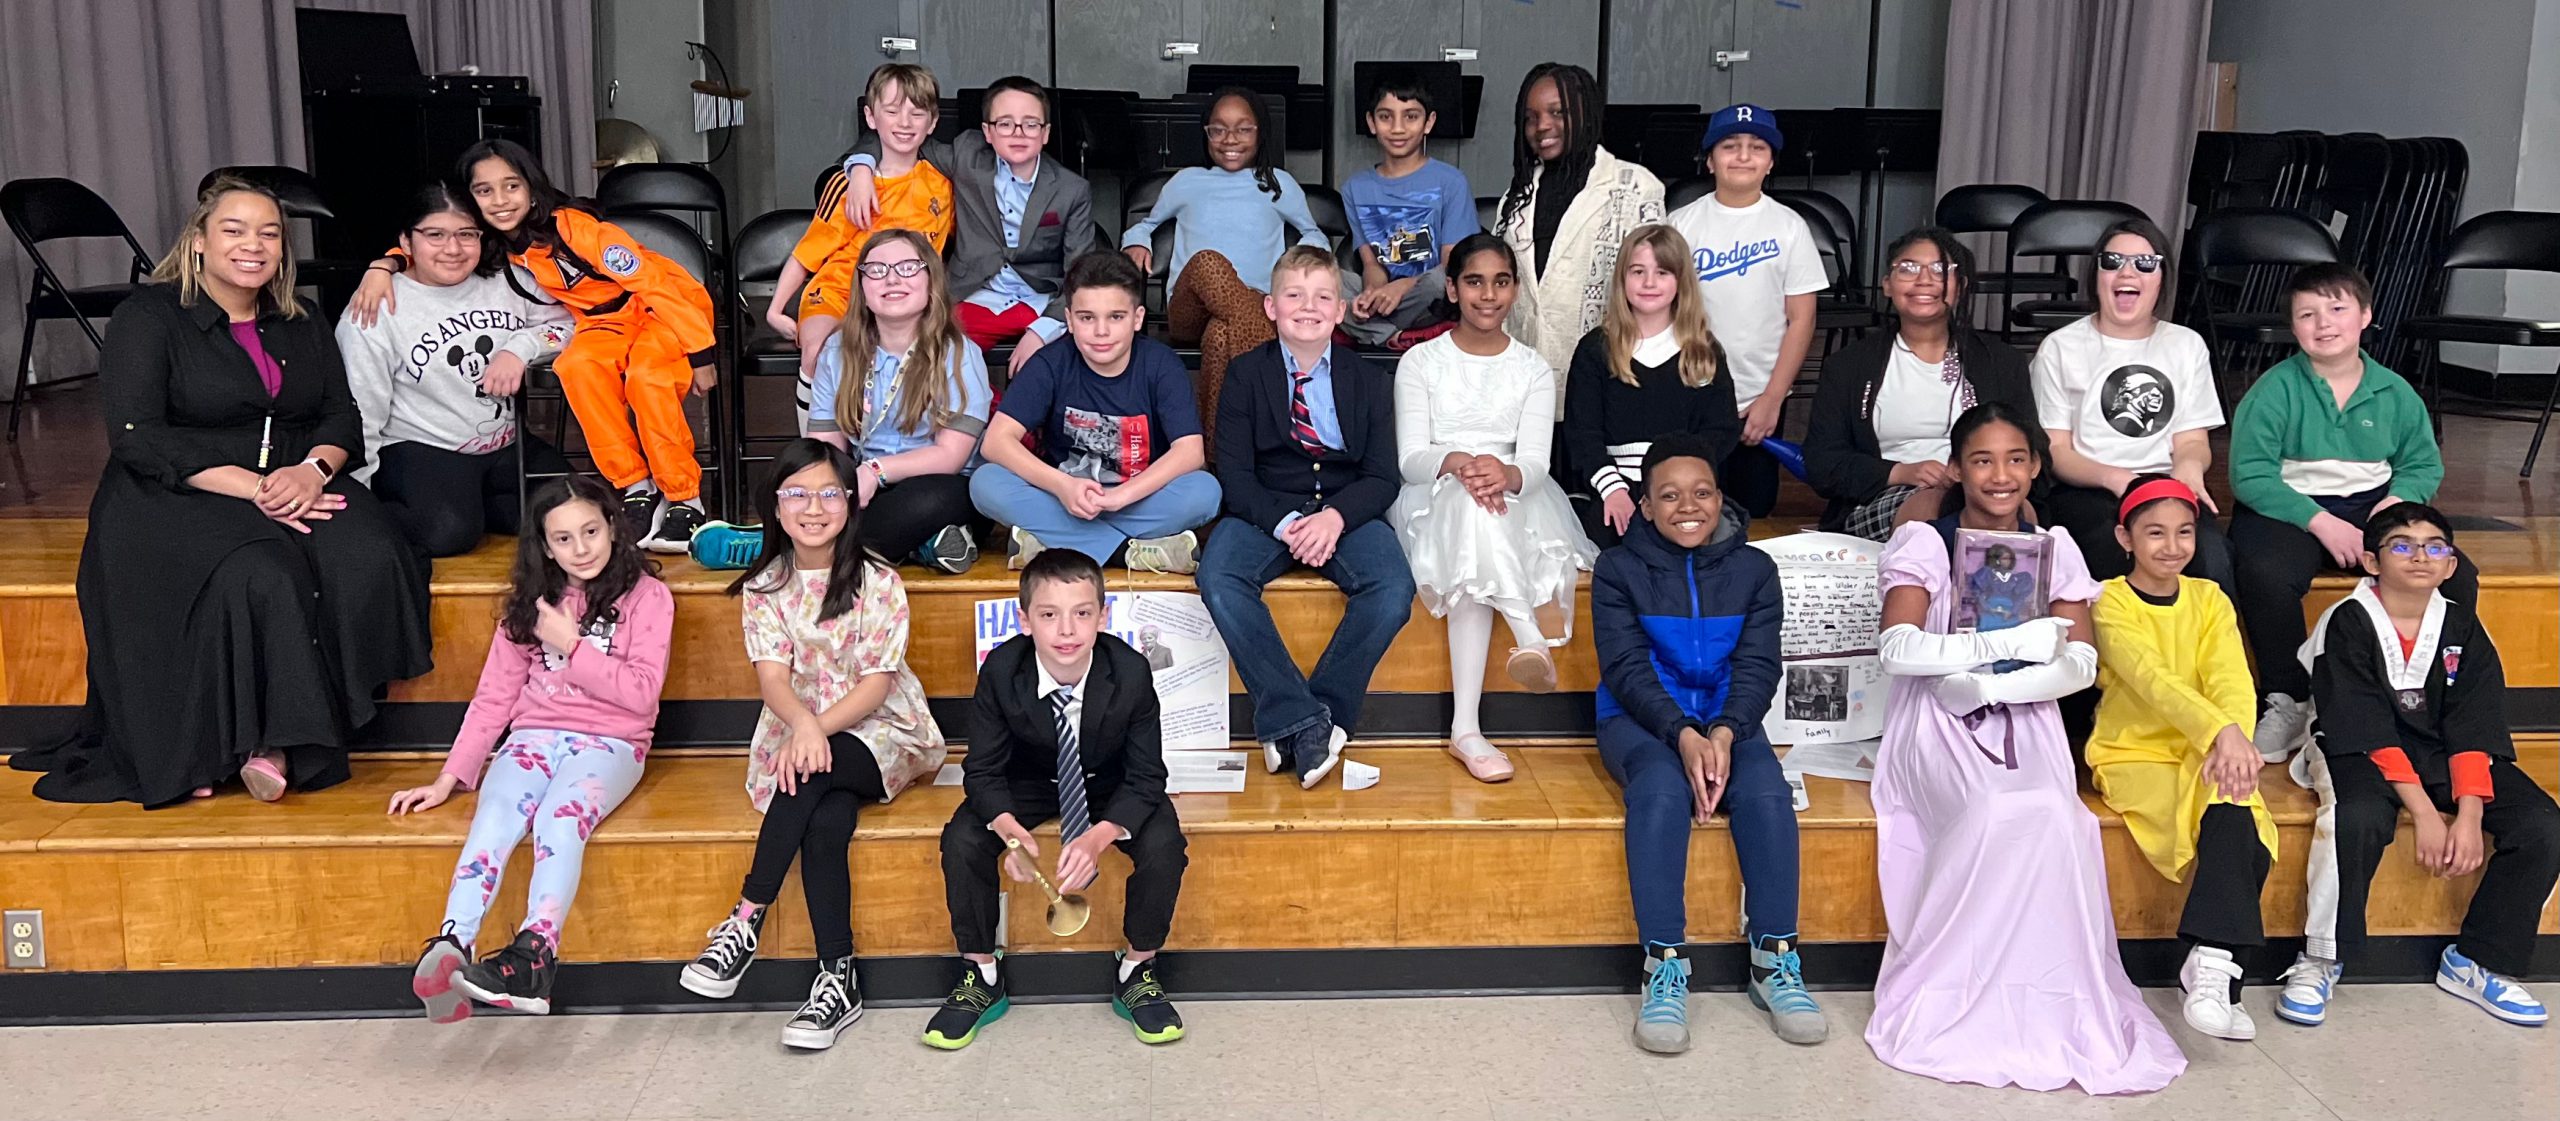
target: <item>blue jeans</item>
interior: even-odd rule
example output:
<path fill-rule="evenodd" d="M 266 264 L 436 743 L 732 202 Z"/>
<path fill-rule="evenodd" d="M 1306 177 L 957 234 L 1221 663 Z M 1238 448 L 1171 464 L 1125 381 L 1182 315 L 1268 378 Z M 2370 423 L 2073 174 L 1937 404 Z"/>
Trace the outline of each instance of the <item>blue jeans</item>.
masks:
<path fill-rule="evenodd" d="M 1181 474 L 1154 493 L 1122 510 L 1107 512 L 1092 520 L 1079 519 L 1065 510 L 1056 498 L 999 464 L 983 463 L 970 475 L 970 496 L 977 510 L 989 518 L 1032 534 L 1046 547 L 1073 548 L 1103 564 L 1128 540 L 1171 536 L 1204 525 L 1218 514 L 1222 493 L 1215 477 L 1202 470 Z"/>
<path fill-rule="evenodd" d="M 1347 593 L 1345 612 L 1310 676 L 1302 674 L 1283 641 L 1262 598 L 1263 588 L 1297 564 L 1283 544 L 1250 522 L 1231 517 L 1221 520 L 1205 547 L 1196 581 L 1207 609 L 1228 646 L 1231 661 L 1253 700 L 1255 738 L 1266 743 L 1279 742 L 1322 723 L 1354 730 L 1374 670 L 1410 616 L 1417 590 L 1396 531 L 1382 519 L 1373 519 L 1344 533 L 1329 561 L 1317 571 Z"/>
<path fill-rule="evenodd" d="M 1640 936 L 1648 946 L 1676 946 L 1686 942 L 1685 890 L 1694 799 L 1676 747 L 1650 735 L 1631 718 L 1618 715 L 1600 725 L 1597 740 L 1603 763 L 1624 788 L 1627 871 Z M 1794 937 L 1797 931 L 1799 852 L 1792 791 L 1765 737 L 1733 742 L 1726 790 L 1717 808 L 1727 816 L 1745 892 L 1746 934 L 1755 947 L 1765 937 Z"/>

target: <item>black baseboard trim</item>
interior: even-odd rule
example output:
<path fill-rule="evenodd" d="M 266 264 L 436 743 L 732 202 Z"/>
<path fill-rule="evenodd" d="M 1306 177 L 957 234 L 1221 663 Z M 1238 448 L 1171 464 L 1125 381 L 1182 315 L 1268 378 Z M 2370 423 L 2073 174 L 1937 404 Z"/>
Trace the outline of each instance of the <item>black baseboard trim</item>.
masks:
<path fill-rule="evenodd" d="M 1638 950 L 1633 945 L 1424 949 L 1255 950 L 1167 952 L 1162 976 L 1178 998 L 1202 1000 L 1624 993 L 1637 990 Z M 0 974 L 0 1026 L 225 1021 L 405 1016 L 417 1013 L 405 966 Z M 679 963 L 572 963 L 560 968 L 554 1007 L 565 1014 L 743 1011 L 787 1011 L 798 1006 L 815 971 L 811 960 L 766 961 L 749 971 L 733 999 L 702 999 L 678 986 Z M 1024 1003 L 1080 1003 L 1107 1000 L 1114 962 L 1110 953 L 1083 952 L 1013 956 L 1004 963 L 1013 998 Z M 891 1007 L 937 1004 L 953 980 L 954 959 L 943 957 L 866 958 L 857 965 L 866 1002 Z M 2370 938 L 2365 961 L 2346 979 L 2354 984 L 2427 981 L 2448 935 Z M 1801 950 L 1809 985 L 1822 990 L 1872 989 L 1884 949 L 1880 943 L 1806 944 Z M 2129 976 L 2144 987 L 2172 986 L 2186 949 L 2176 940 L 2125 940 L 2119 945 Z M 1742 944 L 1691 946 L 1697 989 L 1739 991 L 1748 961 Z M 2295 937 L 2243 955 L 2252 985 L 2272 984 L 2302 945 Z M 2529 981 L 2560 979 L 2560 935 L 2537 938 Z"/>
<path fill-rule="evenodd" d="M 1551 694 L 1493 693 L 1483 699 L 1482 722 L 1495 736 L 1588 737 L 1596 728 L 1593 693 L 1561 692 Z M 352 751 L 441 750 L 451 744 L 467 708 L 467 701 L 385 703 L 373 722 L 359 732 Z M 655 742 L 659 746 L 735 746 L 749 740 L 761 706 L 753 699 L 668 701 L 662 705 Z M 1453 705 L 1449 694 L 1372 693 L 1368 699 L 1355 734 L 1371 738 L 1432 738 L 1446 735 Z M 69 734 L 77 723 L 81 706 L 0 706 L 0 755 L 55 742 Z M 2521 733 L 2560 731 L 2560 688 L 2510 688 L 2506 696 L 2510 728 Z M 953 745 L 966 745 L 968 698 L 929 698 L 934 717 Z M 1230 727 L 1238 739 L 1252 735 L 1252 711 L 1249 696 L 1231 696 Z"/>

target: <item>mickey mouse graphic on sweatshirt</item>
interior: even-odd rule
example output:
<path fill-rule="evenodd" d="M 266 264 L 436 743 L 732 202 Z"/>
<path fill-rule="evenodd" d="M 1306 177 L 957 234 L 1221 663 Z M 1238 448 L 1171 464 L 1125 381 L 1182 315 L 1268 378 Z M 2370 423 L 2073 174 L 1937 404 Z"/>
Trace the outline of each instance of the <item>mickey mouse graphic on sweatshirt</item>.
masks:
<path fill-rule="evenodd" d="M 452 286 L 430 286 L 405 273 L 393 277 L 397 306 L 367 328 L 343 318 L 336 331 L 351 390 L 364 420 L 366 458 L 354 475 L 367 483 L 384 445 L 409 441 L 468 454 L 485 454 L 511 447 L 516 431 L 513 399 L 489 394 L 482 386 L 486 370 L 499 353 L 513 353 L 530 364 L 560 351 L 574 328 L 567 309 L 528 297 L 517 289 L 536 290 L 528 283 L 510 284 L 504 275 L 474 276 Z"/>

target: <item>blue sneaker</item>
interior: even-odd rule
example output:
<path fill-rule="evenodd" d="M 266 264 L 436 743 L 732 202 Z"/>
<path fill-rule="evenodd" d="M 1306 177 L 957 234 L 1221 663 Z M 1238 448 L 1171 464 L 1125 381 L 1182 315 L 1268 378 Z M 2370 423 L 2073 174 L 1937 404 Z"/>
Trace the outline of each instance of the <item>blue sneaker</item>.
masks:
<path fill-rule="evenodd" d="M 1784 1041 L 1799 1044 L 1817 1044 L 1827 1039 L 1827 1020 L 1804 983 L 1800 958 L 1793 948 L 1793 935 L 1763 936 L 1750 951 L 1751 977 L 1747 992 L 1753 1005 L 1767 1012 L 1774 1032 Z"/>
<path fill-rule="evenodd" d="M 2441 955 L 2435 981 L 2437 988 L 2478 1006 L 2500 1020 L 2523 1026 L 2540 1026 L 2547 1022 L 2547 1013 L 2543 1005 L 2512 979 L 2489 970 L 2463 955 L 2453 945 L 2448 945 Z"/>
<path fill-rule="evenodd" d="M 2332 991 L 2342 972 L 2340 964 L 2306 955 L 2297 955 L 2297 961 L 2281 975 L 2282 988 L 2276 1004 L 2276 1012 L 2283 1019 L 2302 1026 L 2317 1026 L 2324 1022 Z"/>
<path fill-rule="evenodd" d="M 739 526 L 723 521 L 714 520 L 706 523 L 692 534 L 689 550 L 695 561 L 705 569 L 720 570 L 724 569 L 741 570 L 752 566 L 761 555 L 762 526 Z"/>
<path fill-rule="evenodd" d="M 1640 1048 L 1653 1053 L 1674 1054 L 1686 1052 L 1691 1046 L 1688 1005 L 1690 964 L 1677 955 L 1676 949 L 1665 947 L 1657 953 L 1648 953 L 1645 964 L 1647 978 L 1644 988 L 1644 998 L 1634 1030 L 1635 1041 Z"/>

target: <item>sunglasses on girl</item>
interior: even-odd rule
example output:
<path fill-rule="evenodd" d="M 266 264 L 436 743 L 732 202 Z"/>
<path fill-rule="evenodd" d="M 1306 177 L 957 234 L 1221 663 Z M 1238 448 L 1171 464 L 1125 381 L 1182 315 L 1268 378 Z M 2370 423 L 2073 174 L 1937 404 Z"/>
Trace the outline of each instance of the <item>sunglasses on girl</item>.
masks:
<path fill-rule="evenodd" d="M 2123 269 L 2129 263 L 2140 273 L 2148 274 L 2158 272 L 2165 258 L 2159 254 L 2128 254 L 2113 252 L 2101 252 L 2096 257 L 2098 268 L 2102 271 L 2115 271 Z"/>
<path fill-rule="evenodd" d="M 883 279 L 893 274 L 902 278 L 911 278 L 924 270 L 927 266 L 923 260 L 911 258 L 893 263 L 870 262 L 859 265 L 858 270 L 864 277 L 875 280 Z"/>
<path fill-rule="evenodd" d="M 779 507 L 785 509 L 805 509 L 813 502 L 823 509 L 831 511 L 844 509 L 848 492 L 842 488 L 832 486 L 815 489 L 793 486 L 780 488 L 776 492 Z"/>

